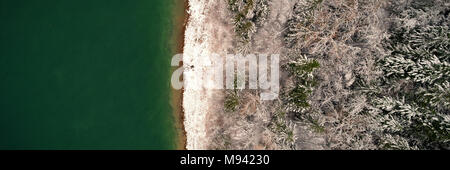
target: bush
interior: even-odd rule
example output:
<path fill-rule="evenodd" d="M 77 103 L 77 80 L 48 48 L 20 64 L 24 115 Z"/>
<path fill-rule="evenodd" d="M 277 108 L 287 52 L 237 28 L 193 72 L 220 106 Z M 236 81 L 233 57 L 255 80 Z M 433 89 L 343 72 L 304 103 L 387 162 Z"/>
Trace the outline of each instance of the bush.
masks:
<path fill-rule="evenodd" d="M 235 93 L 231 93 L 227 95 L 225 99 L 224 106 L 226 112 L 232 112 L 236 111 L 239 105 L 239 98 L 237 94 Z"/>

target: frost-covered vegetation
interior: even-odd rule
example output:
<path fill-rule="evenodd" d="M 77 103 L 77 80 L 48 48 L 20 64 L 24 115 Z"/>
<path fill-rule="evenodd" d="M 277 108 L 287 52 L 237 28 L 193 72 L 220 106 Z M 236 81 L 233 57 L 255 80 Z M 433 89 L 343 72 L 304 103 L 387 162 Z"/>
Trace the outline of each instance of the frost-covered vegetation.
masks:
<path fill-rule="evenodd" d="M 309 99 L 313 108 L 305 112 L 317 118 L 313 121 L 308 117 L 299 121 L 312 123 L 313 130 L 320 126 L 329 149 L 450 149 L 449 93 L 450 67 L 449 63 L 450 57 L 450 33 L 448 29 L 449 1 L 394 1 L 386 3 L 382 1 L 329 1 L 309 0 L 301 1 L 294 6 L 292 18 L 286 23 L 285 43 L 288 48 L 294 49 L 319 61 L 323 65 L 315 75 L 318 80 L 318 86 Z"/>
<path fill-rule="evenodd" d="M 295 86 L 290 90 L 286 96 L 286 110 L 297 113 L 302 113 L 307 110 L 310 106 L 308 99 L 313 91 L 315 86 L 317 86 L 317 82 L 314 77 L 313 73 L 316 69 L 320 67 L 320 65 L 317 61 L 312 59 L 308 59 L 303 56 L 298 57 L 293 57 L 290 62 L 286 64 L 286 69 L 290 72 L 293 77 L 295 82 L 294 81 Z"/>
<path fill-rule="evenodd" d="M 278 101 L 259 101 L 258 91 L 248 90 L 228 91 L 224 100 L 226 119 L 212 141 L 211 148 L 222 149 L 450 149 L 450 36 L 449 27 L 450 0 L 282 0 L 278 1 L 258 0 L 226 0 L 229 14 L 237 38 L 234 47 L 247 53 L 274 52 L 282 54 L 281 93 Z"/>
<path fill-rule="evenodd" d="M 450 90 L 449 86 L 450 76 L 450 37 L 448 15 L 450 9 L 447 1 L 413 1 L 410 5 L 397 9 L 403 11 L 394 17 L 394 23 L 391 29 L 392 34 L 386 41 L 385 46 L 389 53 L 378 62 L 383 72 L 383 79 L 377 84 L 380 90 L 375 91 L 376 95 L 373 100 L 374 105 L 377 109 L 378 116 L 381 126 L 383 136 L 380 147 L 398 149 L 449 149 L 450 145 Z"/>
<path fill-rule="evenodd" d="M 313 74 L 317 84 L 312 93 L 308 97 L 310 108 L 300 114 L 297 110 L 291 111 L 293 115 L 301 115 L 294 118 L 298 125 L 309 127 L 298 132 L 298 148 L 304 148 L 301 143 L 309 141 L 311 135 L 303 135 L 312 131 L 316 133 L 322 142 L 313 142 L 312 149 L 320 148 L 327 149 L 373 149 L 378 148 L 374 142 L 379 129 L 375 117 L 366 111 L 370 103 L 367 95 L 359 89 L 374 82 L 380 74 L 375 65 L 377 59 L 385 53 L 380 44 L 385 35 L 382 30 L 383 23 L 379 19 L 383 14 L 381 8 L 386 1 L 377 1 L 355 0 L 351 1 L 337 0 L 301 0 L 294 5 L 292 15 L 286 24 L 286 30 L 283 35 L 286 48 L 294 53 L 299 53 L 320 63 L 320 67 Z"/>
<path fill-rule="evenodd" d="M 268 0 L 228 0 L 228 6 L 229 10 L 233 13 L 233 21 L 235 28 L 236 35 L 240 38 L 242 42 L 247 43 L 251 40 L 253 35 L 256 31 L 257 27 L 261 27 L 264 23 L 267 17 L 269 12 L 268 5 Z"/>

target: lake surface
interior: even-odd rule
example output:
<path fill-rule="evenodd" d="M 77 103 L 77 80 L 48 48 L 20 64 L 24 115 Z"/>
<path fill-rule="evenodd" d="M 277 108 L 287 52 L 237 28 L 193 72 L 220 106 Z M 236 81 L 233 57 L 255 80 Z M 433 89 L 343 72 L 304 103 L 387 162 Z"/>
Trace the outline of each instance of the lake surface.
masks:
<path fill-rule="evenodd" d="M 0 149 L 176 149 L 176 130 L 171 106 L 170 75 L 170 41 L 172 22 L 171 9 L 174 5 L 175 0 L 134 0 L 130 1 L 116 0 L 11 0 L 0 1 Z"/>

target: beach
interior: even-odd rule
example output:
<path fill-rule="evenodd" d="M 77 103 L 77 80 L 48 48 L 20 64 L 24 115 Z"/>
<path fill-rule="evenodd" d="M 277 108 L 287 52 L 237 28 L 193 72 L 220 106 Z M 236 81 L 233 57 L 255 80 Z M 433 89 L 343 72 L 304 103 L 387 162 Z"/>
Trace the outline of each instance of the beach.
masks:
<path fill-rule="evenodd" d="M 185 90 L 183 94 L 184 124 L 186 132 L 186 140 L 187 138 L 186 148 L 190 150 L 193 149 L 206 149 L 206 132 L 205 121 L 207 112 L 208 104 L 206 93 L 204 90 L 196 88 L 196 86 L 200 86 L 201 80 L 202 66 L 207 60 L 199 56 L 207 56 L 209 53 L 207 40 L 202 31 L 204 31 L 204 21 L 207 17 L 204 15 L 205 9 L 204 5 L 211 2 L 207 2 L 195 0 L 189 0 L 189 12 L 190 18 L 185 33 L 185 39 L 183 60 L 184 68 L 184 86 Z"/>
<path fill-rule="evenodd" d="M 172 55 L 180 54 L 184 52 L 185 31 L 188 20 L 189 15 L 188 15 L 187 11 L 189 7 L 188 0 L 183 0 L 175 4 L 173 11 L 173 29 L 172 40 L 174 44 L 172 44 L 173 48 Z M 182 104 L 183 102 L 182 98 L 184 90 L 183 89 L 179 90 L 172 89 L 172 98 L 171 103 L 175 120 L 175 124 L 177 131 L 177 145 L 176 150 L 186 150 L 186 132 L 184 126 L 184 115 L 183 108 Z M 173 68 L 172 72 L 177 69 Z"/>
<path fill-rule="evenodd" d="M 220 133 L 218 128 L 221 120 L 220 115 L 223 115 L 223 103 L 224 97 L 223 90 L 216 90 L 208 88 L 203 88 L 203 85 L 214 85 L 214 75 L 206 74 L 209 67 L 213 61 L 211 53 L 217 54 L 223 57 L 232 46 L 231 43 L 234 37 L 233 28 L 229 23 L 229 19 L 225 9 L 227 9 L 225 1 L 211 1 L 189 0 L 189 21 L 186 28 L 185 35 L 183 60 L 184 68 L 184 91 L 183 95 L 184 125 L 187 139 L 186 148 L 195 150 L 208 149 L 209 145 L 212 140 L 212 134 Z"/>

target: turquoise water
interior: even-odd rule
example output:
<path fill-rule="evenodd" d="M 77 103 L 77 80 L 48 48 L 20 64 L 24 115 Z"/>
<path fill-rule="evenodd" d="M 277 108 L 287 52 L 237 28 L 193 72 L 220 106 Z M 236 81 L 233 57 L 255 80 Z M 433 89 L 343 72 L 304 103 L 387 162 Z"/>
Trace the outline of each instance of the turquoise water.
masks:
<path fill-rule="evenodd" d="M 0 6 L 0 149 L 174 149 L 176 134 L 170 100 L 170 48 L 169 44 L 171 25 L 170 9 L 174 6 L 174 0 L 12 0 L 5 1 L 1 0 Z"/>

